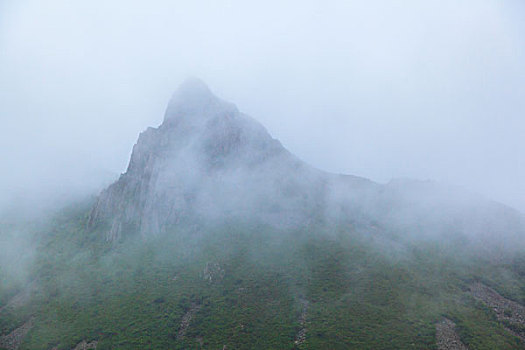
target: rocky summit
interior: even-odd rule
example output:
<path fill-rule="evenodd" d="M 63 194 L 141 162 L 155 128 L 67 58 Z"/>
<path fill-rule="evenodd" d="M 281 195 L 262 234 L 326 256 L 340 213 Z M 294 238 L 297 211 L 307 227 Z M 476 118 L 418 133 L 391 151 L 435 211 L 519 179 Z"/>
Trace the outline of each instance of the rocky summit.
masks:
<path fill-rule="evenodd" d="M 141 133 L 133 149 L 127 171 L 101 194 L 90 215 L 89 227 L 101 227 L 109 241 L 136 234 L 147 237 L 171 232 L 182 226 L 247 222 L 258 223 L 284 229 L 308 228 L 314 225 L 350 225 L 355 229 L 361 229 L 371 236 L 375 232 L 404 230 L 403 237 L 440 239 L 443 235 L 489 250 L 525 249 L 525 244 L 507 244 L 518 240 L 524 233 L 525 222 L 523 215 L 514 210 L 461 189 L 428 181 L 397 179 L 383 185 L 357 176 L 332 174 L 313 168 L 286 150 L 280 142 L 272 137 L 260 123 L 238 110 L 236 106 L 215 96 L 203 81 L 191 79 L 184 82 L 174 94 L 169 102 L 162 124 Z"/>
<path fill-rule="evenodd" d="M 194 79 L 184 82 L 171 98 L 162 124 L 157 128 L 149 128 L 141 134 L 133 150 L 127 171 L 112 185 L 102 193 L 90 217 L 90 226 L 102 222 L 107 225 L 107 240 L 115 240 L 125 232 L 137 232 L 146 236 L 167 232 L 182 221 L 253 220 L 280 227 L 289 227 L 307 224 L 314 218 L 324 217 L 325 206 L 336 194 L 332 188 L 341 182 L 349 186 L 359 184 L 362 191 L 375 187 L 371 181 L 351 176 L 342 177 L 332 176 L 309 166 L 292 155 L 255 120 L 239 111 L 236 106 L 215 96 L 202 81 Z"/>

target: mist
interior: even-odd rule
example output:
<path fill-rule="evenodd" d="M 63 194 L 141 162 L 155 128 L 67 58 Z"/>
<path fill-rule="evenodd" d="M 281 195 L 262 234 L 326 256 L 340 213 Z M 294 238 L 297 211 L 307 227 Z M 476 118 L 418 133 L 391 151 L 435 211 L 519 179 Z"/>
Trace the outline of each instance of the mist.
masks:
<path fill-rule="evenodd" d="M 97 193 L 124 172 L 139 132 L 161 123 L 166 105 L 174 89 L 188 76 L 196 76 L 207 82 L 218 95 L 237 104 L 238 108 L 261 122 L 286 148 L 311 165 L 327 171 L 362 176 L 383 183 L 398 177 L 436 180 L 443 183 L 454 184 L 525 211 L 525 169 L 523 159 L 525 124 L 525 78 L 524 5 L 517 1 L 494 1 L 366 2 L 267 2 L 257 5 L 237 1 L 151 2 L 146 5 L 135 2 L 3 1 L 0 5 L 0 156 L 4 170 L 0 176 L 0 196 L 4 205 L 19 201 L 46 203 L 52 198 L 67 198 Z"/>
<path fill-rule="evenodd" d="M 473 349 L 514 349 L 525 341 L 525 117 L 525 5 L 522 0 L 290 1 L 247 2 L 238 0 L 152 1 L 0 0 L 0 349 L 211 348 L 215 349 L 272 348 L 425 348 L 448 349 L 447 343 Z"/>

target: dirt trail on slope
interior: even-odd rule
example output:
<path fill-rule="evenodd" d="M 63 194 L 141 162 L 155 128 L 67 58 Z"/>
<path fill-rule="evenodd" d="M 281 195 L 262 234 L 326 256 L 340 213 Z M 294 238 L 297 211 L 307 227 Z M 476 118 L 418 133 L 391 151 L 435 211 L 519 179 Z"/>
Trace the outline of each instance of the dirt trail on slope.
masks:
<path fill-rule="evenodd" d="M 518 337 L 525 341 L 525 307 L 517 302 L 507 299 L 489 287 L 479 282 L 470 286 L 471 294 L 477 299 L 483 302 L 495 312 L 498 320 L 504 323 L 505 328 Z"/>

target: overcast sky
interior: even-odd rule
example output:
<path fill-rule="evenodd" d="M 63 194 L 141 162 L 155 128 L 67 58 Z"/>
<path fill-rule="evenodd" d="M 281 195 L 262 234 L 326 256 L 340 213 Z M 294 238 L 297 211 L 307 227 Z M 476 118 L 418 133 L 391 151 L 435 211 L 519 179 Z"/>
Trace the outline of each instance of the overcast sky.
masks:
<path fill-rule="evenodd" d="M 240 109 L 263 123 L 288 149 L 312 165 L 333 172 L 354 174 L 385 182 L 397 177 L 432 179 L 461 186 L 525 211 L 525 5 L 522 0 L 350 1 L 216 1 L 0 0 L 0 197 L 4 201 L 24 193 L 56 194 L 93 192 L 125 170 L 132 147 L 140 130 L 160 124 L 169 96 L 186 77 L 195 76 L 205 80 L 216 94 L 237 104 Z"/>

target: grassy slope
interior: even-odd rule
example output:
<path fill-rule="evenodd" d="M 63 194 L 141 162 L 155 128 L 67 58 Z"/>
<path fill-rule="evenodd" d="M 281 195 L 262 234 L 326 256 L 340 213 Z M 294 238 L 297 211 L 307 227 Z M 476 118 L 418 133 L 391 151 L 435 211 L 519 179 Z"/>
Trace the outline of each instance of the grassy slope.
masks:
<path fill-rule="evenodd" d="M 197 234 L 181 232 L 147 241 L 131 240 L 114 245 L 103 242 L 99 233 L 85 230 L 86 206 L 67 211 L 57 218 L 40 243 L 39 255 L 32 275 L 36 287 L 31 302 L 17 309 L 4 311 L 0 318 L 1 333 L 7 333 L 35 314 L 35 324 L 22 345 L 22 349 L 69 349 L 82 340 L 99 340 L 98 349 L 155 349 L 222 348 L 224 344 L 230 349 L 294 349 L 294 338 L 300 327 L 301 300 L 308 300 L 306 341 L 299 348 L 360 349 L 435 349 L 435 323 L 445 315 L 456 321 L 461 338 L 472 349 L 516 349 L 521 344 L 497 322 L 491 312 L 467 294 L 468 286 L 473 280 L 481 280 L 508 297 L 522 302 L 525 297 L 524 261 L 503 265 L 490 265 L 483 261 L 464 258 L 450 247 L 430 243 L 401 249 L 396 252 L 379 250 L 375 244 L 353 230 L 338 230 L 289 233 L 285 235 L 267 228 L 241 225 L 216 228 Z M 217 263 L 226 273 L 210 283 L 202 277 L 207 262 Z M 194 304 L 199 306 L 183 339 L 177 339 L 181 320 Z M 3 303 L 14 294 L 14 290 L 0 286 L 0 299 Z"/>

